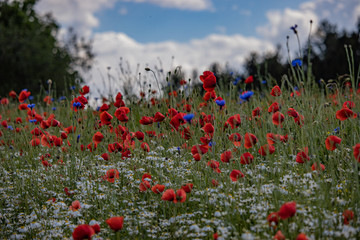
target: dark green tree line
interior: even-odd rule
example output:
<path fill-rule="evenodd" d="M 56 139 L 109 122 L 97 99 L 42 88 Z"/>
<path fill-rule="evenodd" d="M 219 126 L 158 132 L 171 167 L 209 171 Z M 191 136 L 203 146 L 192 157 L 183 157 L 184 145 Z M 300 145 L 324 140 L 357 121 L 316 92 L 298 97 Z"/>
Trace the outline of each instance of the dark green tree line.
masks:
<path fill-rule="evenodd" d="M 84 40 L 80 41 L 74 31 L 70 31 L 68 42 L 64 44 L 60 44 L 56 37 L 59 30 L 59 26 L 51 15 L 39 16 L 34 9 L 37 0 L 24 0 L 10 1 L 6 0 L 0 2 L 0 77 L 2 85 L 0 89 L 0 95 L 4 96 L 11 90 L 18 92 L 22 89 L 27 88 L 34 94 L 38 93 L 42 86 L 46 86 L 47 79 L 51 79 L 59 94 L 62 94 L 66 87 L 74 84 L 77 80 L 82 81 L 78 69 L 88 70 L 91 66 L 91 63 L 94 56 L 91 49 L 91 43 Z M 80 52 L 83 54 L 80 58 Z"/>

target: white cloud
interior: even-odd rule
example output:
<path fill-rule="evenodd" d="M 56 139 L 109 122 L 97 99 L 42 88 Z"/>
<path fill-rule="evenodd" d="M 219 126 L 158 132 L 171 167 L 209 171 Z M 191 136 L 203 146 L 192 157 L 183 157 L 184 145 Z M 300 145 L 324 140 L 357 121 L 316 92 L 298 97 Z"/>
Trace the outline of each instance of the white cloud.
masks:
<path fill-rule="evenodd" d="M 55 16 L 55 19 L 61 23 L 62 27 L 74 27 L 79 34 L 86 37 L 90 36 L 93 28 L 99 26 L 99 19 L 95 17 L 95 13 L 103 9 L 112 7 L 116 0 L 98 0 L 94 1 L 72 0 L 42 0 L 37 3 L 36 9 L 40 14 L 44 14 L 50 12 Z"/>
<path fill-rule="evenodd" d="M 307 41 L 310 29 L 310 25 L 309 21 L 313 20 L 313 25 L 312 32 L 314 33 L 318 27 L 319 21 L 326 19 L 331 23 L 337 25 L 339 30 L 345 29 L 350 30 L 354 29 L 358 16 L 360 16 L 360 2 L 357 0 L 339 0 L 335 1 L 331 0 L 317 0 L 313 1 L 310 1 L 300 4 L 298 9 L 294 9 L 286 8 L 282 10 L 269 10 L 266 15 L 268 20 L 268 23 L 262 26 L 258 26 L 256 30 L 260 37 L 271 42 L 281 44 L 284 51 L 286 47 L 286 36 L 290 37 L 289 44 L 290 42 L 290 48 L 292 52 L 298 52 L 298 43 L 296 37 L 289 27 L 296 25 L 298 25 L 297 31 L 302 45 Z"/>
<path fill-rule="evenodd" d="M 118 12 L 119 12 L 120 15 L 127 15 L 128 11 L 127 8 L 123 7 L 121 8 L 120 8 Z"/>
<path fill-rule="evenodd" d="M 195 11 L 208 10 L 213 10 L 213 8 L 211 0 L 124 0 L 122 1 L 128 2 L 145 3 L 149 3 L 157 5 L 162 7 L 169 8 L 175 8 L 183 10 L 191 10 Z"/>
<path fill-rule="evenodd" d="M 163 71 L 168 71 L 180 65 L 184 71 L 190 75 L 192 70 L 197 69 L 201 72 L 207 70 L 210 65 L 216 62 L 223 66 L 228 63 L 231 68 L 240 70 L 245 59 L 251 51 L 267 51 L 274 50 L 273 45 L 255 38 L 240 36 L 242 35 L 233 35 L 229 36 L 225 35 L 213 34 L 201 39 L 194 39 L 185 43 L 181 43 L 170 41 L 143 44 L 136 41 L 123 33 L 109 32 L 99 33 L 94 35 L 94 51 L 98 54 L 97 62 L 92 75 L 91 85 L 97 88 L 104 89 L 109 89 L 101 80 L 99 71 L 106 76 L 106 70 L 109 65 L 113 74 L 117 72 L 119 68 L 120 57 L 129 62 L 134 77 L 139 75 L 134 71 L 138 63 L 141 74 L 146 75 L 144 69 L 147 65 L 150 69 L 160 68 L 159 59 L 163 62 Z M 172 63 L 172 56 L 174 58 Z"/>

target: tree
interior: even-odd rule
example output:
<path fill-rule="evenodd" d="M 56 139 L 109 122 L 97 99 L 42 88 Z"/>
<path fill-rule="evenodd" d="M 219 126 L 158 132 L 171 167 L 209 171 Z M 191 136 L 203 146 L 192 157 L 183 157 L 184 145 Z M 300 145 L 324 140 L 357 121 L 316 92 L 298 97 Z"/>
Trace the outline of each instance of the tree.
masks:
<path fill-rule="evenodd" d="M 46 86 L 47 79 L 52 79 L 54 89 L 55 86 L 61 94 L 67 87 L 75 84 L 76 79 L 82 80 L 79 71 L 79 67 L 83 67 L 84 70 L 89 69 L 92 60 L 94 56 L 91 51 L 91 44 L 84 41 L 77 41 L 77 35 L 73 33 L 67 44 L 61 44 L 56 37 L 59 29 L 58 25 L 50 14 L 44 16 L 40 16 L 33 10 L 37 0 L 19 0 L 11 1 L 5 0 L 0 3 L 0 77 L 2 85 L 0 89 L 0 94 L 5 95 L 11 90 L 18 92 L 27 87 L 34 94 L 40 92 L 41 86 Z"/>
<path fill-rule="evenodd" d="M 336 25 L 333 25 L 326 21 L 321 22 L 320 26 L 315 36 L 315 40 L 313 44 L 313 51 L 310 57 L 312 64 L 312 71 L 317 80 L 323 79 L 326 81 L 330 79 L 337 79 L 341 76 L 349 73 L 348 60 L 346 55 L 345 46 L 352 48 L 354 59 L 355 73 L 357 73 L 360 59 L 360 20 L 359 18 L 356 30 L 349 33 L 345 31 L 339 32 L 338 33 Z"/>

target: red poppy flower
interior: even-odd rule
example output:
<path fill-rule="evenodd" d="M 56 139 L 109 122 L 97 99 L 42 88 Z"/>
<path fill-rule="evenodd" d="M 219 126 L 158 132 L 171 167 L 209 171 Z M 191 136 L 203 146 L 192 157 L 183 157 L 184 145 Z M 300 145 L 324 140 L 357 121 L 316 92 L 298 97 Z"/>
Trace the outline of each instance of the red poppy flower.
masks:
<path fill-rule="evenodd" d="M 324 171 L 325 170 L 325 166 L 322 164 L 321 163 L 319 168 L 317 164 L 318 163 L 314 163 L 311 167 L 312 171 L 320 171 L 320 170 Z"/>
<path fill-rule="evenodd" d="M 78 211 L 81 207 L 81 205 L 79 201 L 78 200 L 74 200 L 76 201 L 73 201 L 70 207 L 70 210 L 74 211 Z"/>
<path fill-rule="evenodd" d="M 151 188 L 152 192 L 157 193 L 155 194 L 159 194 L 164 191 L 165 187 L 165 185 L 156 184 L 156 185 Z"/>
<path fill-rule="evenodd" d="M 241 171 L 237 170 L 232 170 L 232 172 L 230 174 L 230 179 L 233 181 L 237 181 L 239 178 L 243 178 L 244 176 L 244 175 Z"/>
<path fill-rule="evenodd" d="M 115 181 L 115 179 L 119 179 L 119 171 L 116 169 L 109 169 L 106 174 L 104 178 L 106 178 L 104 179 L 111 183 L 114 183 Z"/>
<path fill-rule="evenodd" d="M 303 123 L 304 125 L 304 116 L 302 115 L 297 116 L 299 117 L 294 118 L 294 122 L 301 127 L 302 125 Z"/>
<path fill-rule="evenodd" d="M 135 136 L 139 141 L 143 141 L 143 140 L 145 136 L 146 135 L 142 132 L 141 131 L 137 131 L 135 134 Z"/>
<path fill-rule="evenodd" d="M 344 221 L 343 219 L 344 225 L 349 225 L 349 221 L 354 219 L 354 212 L 352 210 L 348 210 L 348 209 L 344 211 L 342 215 L 343 215 Z"/>
<path fill-rule="evenodd" d="M 217 180 L 213 179 L 212 178 L 211 182 L 214 187 L 218 186 L 219 184 Z"/>
<path fill-rule="evenodd" d="M 61 138 L 53 135 L 52 137 L 54 145 L 58 147 L 62 146 L 63 144 L 63 142 Z"/>
<path fill-rule="evenodd" d="M 164 192 L 163 193 L 161 199 L 165 201 L 172 201 L 176 200 L 176 195 L 174 190 L 172 189 L 168 189 Z"/>
<path fill-rule="evenodd" d="M 210 123 L 206 123 L 204 127 L 201 129 L 203 129 L 205 133 L 212 135 L 214 132 L 214 126 Z"/>
<path fill-rule="evenodd" d="M 273 238 L 275 240 L 286 240 L 286 238 L 282 233 L 280 230 L 278 230 Z"/>
<path fill-rule="evenodd" d="M 150 183 L 148 181 L 144 181 L 142 182 L 141 182 L 139 186 L 140 192 L 144 192 L 145 191 L 151 187 Z"/>
<path fill-rule="evenodd" d="M 208 146 L 206 145 L 194 145 L 191 149 L 191 153 L 194 155 L 198 153 L 202 155 L 203 154 L 207 153 L 208 149 Z"/>
<path fill-rule="evenodd" d="M 227 123 L 230 124 L 231 128 L 233 129 L 239 127 L 241 125 L 241 121 L 240 114 L 235 114 L 235 115 L 228 118 Z"/>
<path fill-rule="evenodd" d="M 145 125 L 151 125 L 154 121 L 154 119 L 152 117 L 144 116 L 139 120 L 140 124 Z"/>
<path fill-rule="evenodd" d="M 274 125 L 280 125 L 282 128 L 282 122 L 283 122 L 285 118 L 283 114 L 282 114 L 278 111 L 274 113 L 273 113 L 272 117 L 272 121 Z"/>
<path fill-rule="evenodd" d="M 254 79 L 252 75 L 250 75 L 245 81 L 246 85 L 247 84 L 253 83 Z"/>
<path fill-rule="evenodd" d="M 194 154 L 193 153 L 193 157 L 195 161 L 200 161 L 201 159 L 201 155 L 198 153 Z"/>
<path fill-rule="evenodd" d="M 174 203 L 181 202 L 181 203 L 186 201 L 186 193 L 183 189 L 179 189 L 178 191 L 177 189 L 176 195 L 176 199 L 175 197 Z"/>
<path fill-rule="evenodd" d="M 81 105 L 86 105 L 88 102 L 87 98 L 81 95 L 82 96 L 80 96 L 76 99 L 81 103 L 83 104 Z"/>
<path fill-rule="evenodd" d="M 108 161 L 109 159 L 109 154 L 107 153 L 103 153 L 101 156 L 104 160 Z"/>
<path fill-rule="evenodd" d="M 32 135 L 36 136 L 40 136 L 42 133 L 40 129 L 36 127 L 37 128 L 34 128 L 31 132 Z"/>
<path fill-rule="evenodd" d="M 141 145 L 141 148 L 146 152 L 150 152 L 150 148 L 148 144 L 145 142 L 144 141 Z"/>
<path fill-rule="evenodd" d="M 278 216 L 283 220 L 287 219 L 295 215 L 296 211 L 296 202 L 288 202 L 286 203 L 285 203 L 281 206 L 279 211 L 278 212 Z"/>
<path fill-rule="evenodd" d="M 74 240 L 82 240 L 87 239 L 91 240 L 91 238 L 95 233 L 94 229 L 90 226 L 86 224 L 82 224 L 84 225 L 80 225 L 75 228 L 72 234 Z"/>
<path fill-rule="evenodd" d="M 294 109 L 293 108 L 289 108 L 287 112 L 288 115 L 294 118 L 295 118 L 299 117 L 299 113 Z"/>
<path fill-rule="evenodd" d="M 187 81 L 183 79 L 180 80 L 180 85 L 184 85 L 187 84 Z"/>
<path fill-rule="evenodd" d="M 28 110 L 29 108 L 28 109 L 28 104 L 24 103 L 23 104 L 19 104 L 19 105 L 18 109 L 21 110 Z"/>
<path fill-rule="evenodd" d="M 110 125 L 111 123 L 111 119 L 112 121 L 113 116 L 106 111 L 105 111 L 101 113 L 100 116 L 101 123 L 105 125 Z"/>
<path fill-rule="evenodd" d="M 14 99 L 15 99 L 17 95 L 15 91 L 13 91 L 13 90 L 9 92 L 9 96 L 13 98 Z"/>
<path fill-rule="evenodd" d="M 280 107 L 278 103 L 276 102 L 273 103 L 269 106 L 268 111 L 269 113 L 274 112 L 272 113 L 279 111 Z"/>
<path fill-rule="evenodd" d="M 355 107 L 355 103 L 351 101 L 348 101 L 344 102 L 342 107 L 345 108 L 353 109 Z"/>
<path fill-rule="evenodd" d="M 180 125 L 185 123 L 185 120 L 183 118 L 184 114 L 183 113 L 179 113 L 177 114 L 173 117 L 172 117 L 170 121 L 170 124 L 177 132 Z"/>
<path fill-rule="evenodd" d="M 30 145 L 34 147 L 39 145 L 40 143 L 40 139 L 39 138 L 35 138 L 30 141 Z M 1 136 L 1 131 L 0 134 Z"/>
<path fill-rule="evenodd" d="M 210 166 L 215 172 L 220 173 L 221 171 L 219 168 L 219 162 L 218 162 L 214 160 L 210 160 L 207 164 L 207 166 Z"/>
<path fill-rule="evenodd" d="M 215 74 L 209 71 L 206 71 L 202 73 L 204 74 L 200 76 L 200 79 L 203 83 L 203 88 L 206 90 L 204 91 L 210 92 L 214 91 L 214 90 L 216 86 L 216 79 Z"/>
<path fill-rule="evenodd" d="M 82 87 L 83 88 L 79 90 L 79 92 L 81 95 L 85 95 L 85 94 L 89 93 L 89 86 L 86 85 Z"/>
<path fill-rule="evenodd" d="M 340 120 L 341 121 L 343 121 L 351 117 L 352 118 L 356 118 L 357 116 L 358 115 L 351 110 L 352 109 L 346 108 L 342 108 L 342 109 L 336 112 L 336 118 Z"/>
<path fill-rule="evenodd" d="M 280 140 L 281 138 L 281 136 L 277 134 L 269 133 L 266 134 L 268 144 L 273 144 Z"/>
<path fill-rule="evenodd" d="M 296 162 L 300 163 L 304 163 L 305 161 L 309 161 L 310 159 L 308 155 L 308 147 L 306 147 L 305 146 L 304 151 L 300 151 L 297 155 L 296 158 Z"/>
<path fill-rule="evenodd" d="M 165 118 L 165 116 L 159 112 L 156 112 L 153 119 L 154 122 L 162 122 Z"/>
<path fill-rule="evenodd" d="M 203 100 L 207 102 L 208 101 L 211 99 L 215 99 L 217 96 L 216 97 L 216 92 L 214 91 L 210 91 L 212 92 L 206 92 L 203 98 Z"/>
<path fill-rule="evenodd" d="M 326 148 L 331 151 L 335 150 L 337 147 L 341 142 L 341 138 L 338 137 L 333 135 L 331 135 L 327 137 L 325 141 Z"/>
<path fill-rule="evenodd" d="M 233 144 L 237 147 L 241 146 L 242 136 L 238 133 L 234 133 L 230 135 L 229 138 L 230 141 L 234 143 Z"/>
<path fill-rule="evenodd" d="M 6 98 L 2 98 L 0 103 L 3 105 L 8 105 L 9 104 L 9 100 Z"/>
<path fill-rule="evenodd" d="M 119 108 L 115 111 L 115 113 L 114 114 L 117 119 L 121 122 L 128 122 L 129 118 L 126 114 L 126 113 L 123 109 Z"/>
<path fill-rule="evenodd" d="M 186 193 L 190 193 L 191 192 L 193 188 L 193 184 L 191 183 L 187 183 L 183 185 L 182 184 L 181 189 L 183 189 Z"/>
<path fill-rule="evenodd" d="M 271 155 L 272 154 L 275 152 L 275 148 L 274 146 L 269 144 L 264 144 L 266 145 L 261 146 L 258 152 L 259 152 L 260 155 L 265 156 L 269 154 Z"/>
<path fill-rule="evenodd" d="M 243 165 L 252 163 L 254 158 L 252 154 L 248 152 L 244 153 L 243 153 L 240 158 L 240 163 L 243 164 Z"/>
<path fill-rule="evenodd" d="M 355 158 L 359 163 L 360 161 L 360 143 L 356 144 L 353 148 L 353 154 Z"/>
<path fill-rule="evenodd" d="M 278 213 L 277 212 L 273 212 L 271 213 L 267 216 L 267 220 L 269 224 L 269 226 L 275 226 L 273 227 L 277 226 L 277 225 L 279 221 Z"/>
<path fill-rule="evenodd" d="M 64 128 L 64 131 L 66 131 L 66 133 L 69 133 L 67 134 L 72 133 L 76 131 L 76 127 L 70 126 L 66 128 Z"/>
<path fill-rule="evenodd" d="M 112 230 L 116 232 L 117 231 L 121 230 L 123 227 L 123 225 L 124 217 L 120 216 L 120 217 L 115 216 L 117 217 L 112 217 L 106 220 L 106 222 Z"/>
<path fill-rule="evenodd" d="M 306 235 L 307 234 L 301 233 L 297 235 L 299 236 L 296 237 L 296 240 L 309 240 Z"/>
<path fill-rule="evenodd" d="M 277 96 L 281 96 L 282 93 L 280 87 L 276 85 L 276 86 L 273 87 L 270 94 L 271 94 L 271 95 L 276 97 Z"/>
<path fill-rule="evenodd" d="M 249 133 L 246 133 L 245 136 L 245 141 L 244 145 L 246 149 L 247 148 L 248 149 L 253 147 L 258 141 L 257 137 L 253 134 Z"/>
<path fill-rule="evenodd" d="M 93 229 L 95 233 L 96 234 L 100 232 L 100 225 L 98 224 L 93 224 L 95 225 L 91 225 L 91 226 Z"/>
<path fill-rule="evenodd" d="M 233 158 L 232 153 L 231 151 L 224 151 L 226 152 L 222 153 L 220 159 L 221 157 L 221 161 L 225 163 L 225 162 L 228 163 L 229 163 L 229 161 Z"/>
<path fill-rule="evenodd" d="M 261 108 L 260 107 L 256 107 L 253 111 L 252 109 L 252 115 L 253 117 L 260 116 L 261 112 Z"/>
<path fill-rule="evenodd" d="M 101 142 L 102 141 L 104 137 L 102 133 L 100 132 L 96 132 L 93 136 L 92 141 L 93 139 L 93 142 L 97 144 Z"/>
<path fill-rule="evenodd" d="M 31 94 L 32 93 L 26 90 L 22 90 L 19 95 L 19 102 L 21 102 L 21 103 L 25 101 Z"/>
<path fill-rule="evenodd" d="M 46 135 L 44 134 L 43 136 L 42 134 L 41 141 L 42 146 L 45 146 L 51 148 L 51 147 L 53 144 L 52 136 Z"/>

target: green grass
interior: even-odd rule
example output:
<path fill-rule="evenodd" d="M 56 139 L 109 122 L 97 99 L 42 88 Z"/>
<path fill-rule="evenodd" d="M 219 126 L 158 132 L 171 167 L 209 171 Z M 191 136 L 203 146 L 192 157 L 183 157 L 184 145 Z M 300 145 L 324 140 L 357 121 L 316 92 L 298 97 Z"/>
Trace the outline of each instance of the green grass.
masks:
<path fill-rule="evenodd" d="M 353 156 L 353 146 L 360 142 L 359 117 L 340 121 L 335 117 L 337 111 L 341 109 L 343 102 L 350 100 L 355 103 L 354 112 L 359 112 L 359 95 L 342 88 L 334 98 L 317 87 L 308 85 L 300 96 L 290 97 L 290 92 L 281 85 L 282 93 L 281 97 L 273 97 L 266 91 L 261 93 L 256 91 L 248 102 L 239 103 L 238 93 L 231 86 L 229 91 L 216 89 L 217 95 L 226 99 L 226 107 L 220 111 L 215 102 L 209 101 L 206 107 L 198 108 L 203 98 L 194 92 L 186 98 L 181 96 L 171 97 L 169 103 L 162 99 L 154 106 L 145 101 L 127 105 L 131 110 L 128 123 L 122 124 L 114 117 L 111 121 L 114 129 L 120 125 L 126 126 L 130 132 L 143 131 L 153 131 L 164 136 L 143 139 L 150 145 L 151 152 L 142 151 L 139 140 L 134 139 L 136 147 L 131 150 L 131 158 L 122 158 L 120 153 L 109 153 L 110 161 L 103 160 L 100 155 L 108 151 L 108 145 L 120 140 L 106 125 L 98 128 L 99 115 L 89 108 L 75 112 L 70 109 L 70 100 L 56 101 L 49 106 L 37 101 L 34 110 L 40 114 L 45 112 L 54 113 L 61 126 L 42 130 L 59 137 L 65 126 L 76 126 L 76 132 L 68 134 L 68 139 L 64 141 L 62 147 L 32 147 L 29 143 L 32 138 L 30 131 L 38 125 L 28 122 L 26 111 L 15 110 L 19 103 L 12 99 L 8 105 L 1 105 L 2 121 L 7 120 L 14 130 L 2 127 L 0 154 L 0 221 L 2 226 L 0 238 L 33 239 L 70 239 L 74 228 L 81 224 L 99 224 L 102 230 L 92 238 L 151 239 L 211 239 L 214 233 L 225 239 L 271 239 L 279 229 L 289 239 L 294 239 L 301 231 L 311 239 L 357 239 L 360 235 L 360 214 L 359 164 Z M 139 120 L 142 116 L 153 116 L 158 111 L 165 115 L 171 106 L 181 112 L 186 103 L 191 105 L 195 116 L 191 124 L 182 125 L 180 129 L 189 126 L 192 139 L 184 140 L 180 133 L 172 130 L 169 117 L 159 124 L 155 123 L 149 126 L 140 125 Z M 194 187 L 184 203 L 175 203 L 161 200 L 161 194 L 156 194 L 151 191 L 140 192 L 139 187 L 143 173 L 152 174 L 151 185 L 162 184 L 175 190 L 187 183 L 192 183 Z M 205 136 L 198 121 L 201 112 L 213 115 L 215 132 L 212 139 L 215 143 L 200 161 L 195 161 L 189 149 L 183 147 L 185 143 L 189 147 L 201 143 L 199 138 Z M 279 220 L 277 227 L 270 227 L 266 217 L 271 213 L 277 212 L 284 203 L 296 201 L 296 215 L 286 220 Z M 262 156 L 257 152 L 261 146 L 267 143 L 266 133 L 288 135 L 288 142 L 275 143 L 275 154 Z M 253 134 L 260 140 L 252 149 L 244 149 L 244 141 L 237 149 L 227 137 L 236 131 L 244 137 L 246 131 Z M 267 109 L 276 100 L 281 106 L 280 112 L 286 116 L 281 128 L 273 124 Z M 104 221 L 113 216 L 124 216 L 124 225 L 117 237 Z M 336 150 L 330 151 L 325 148 L 325 138 L 330 135 L 336 135 L 343 140 Z M 234 114 L 241 114 L 241 127 L 223 129 L 225 121 Z M 93 153 L 86 149 L 96 131 L 103 133 L 104 138 Z M 305 117 L 301 127 L 286 113 L 289 108 L 294 108 Z M 303 164 L 295 162 L 296 154 L 308 146 L 310 160 Z M 121 175 L 112 184 L 102 178 L 109 169 L 117 169 Z M 254 163 L 247 165 L 240 164 L 240 155 L 249 151 L 254 157 Z M 229 176 L 233 168 L 242 171 L 246 176 L 233 183 Z M 261 127 L 252 119 L 251 110 L 261 106 Z M 342 212 L 347 209 L 354 211 L 354 219 L 344 226 Z M 227 150 L 232 150 L 233 158 L 229 163 L 220 162 L 220 155 Z M 211 160 L 219 161 L 221 173 L 217 173 L 206 164 Z M 40 155 L 51 154 L 46 160 L 53 165 L 45 168 L 40 160 Z M 315 163 L 325 164 L 325 171 L 312 171 L 311 166 Z M 71 203 L 78 199 L 82 207 L 77 211 L 70 210 Z M 294 70 L 294 76 L 304 79 L 302 71 Z M 116 108 L 112 105 L 108 111 L 113 117 Z M 24 123 L 14 124 L 16 117 L 21 117 Z M 69 196 L 65 194 L 64 187 L 74 192 Z M 219 182 L 217 188 L 211 184 L 212 178 Z M 337 127 L 341 128 L 337 134 L 333 132 Z M 81 145 L 85 145 L 85 151 L 80 151 Z M 64 164 L 57 163 L 61 159 Z"/>

